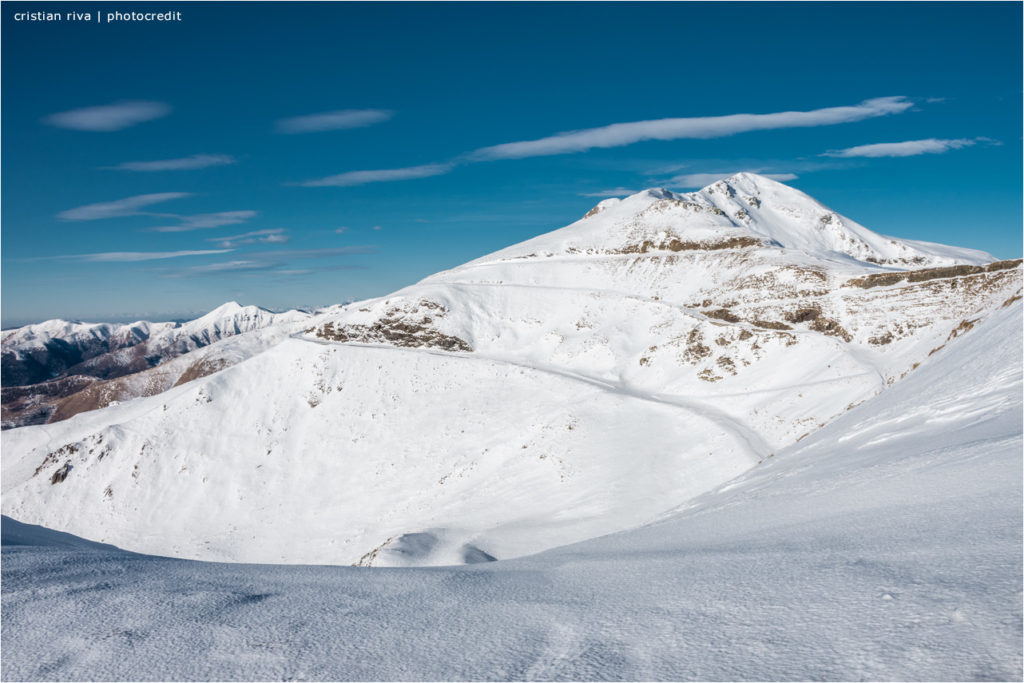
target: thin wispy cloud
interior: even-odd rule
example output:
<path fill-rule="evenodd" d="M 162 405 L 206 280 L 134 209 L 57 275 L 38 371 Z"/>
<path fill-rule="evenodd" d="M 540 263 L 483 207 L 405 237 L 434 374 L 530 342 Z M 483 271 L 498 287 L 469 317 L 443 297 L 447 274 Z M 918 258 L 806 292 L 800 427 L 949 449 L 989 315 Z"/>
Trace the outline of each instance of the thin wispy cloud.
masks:
<path fill-rule="evenodd" d="M 146 229 L 150 232 L 182 232 L 203 229 L 207 229 L 243 223 L 259 214 L 255 210 L 240 210 L 181 216 L 173 216 L 182 222 L 176 225 L 167 225 Z"/>
<path fill-rule="evenodd" d="M 735 174 L 735 172 L 730 172 L 726 173 L 700 173 L 686 174 L 673 177 L 666 184 L 672 186 L 683 188 L 701 188 L 723 179 L 727 178 Z M 793 173 L 765 173 L 758 171 L 749 171 L 770 179 L 782 182 L 790 181 L 798 179 L 797 175 Z"/>
<path fill-rule="evenodd" d="M 580 196 L 597 198 L 620 197 L 634 194 L 638 191 L 626 188 L 619 187 L 616 188 L 591 192 L 587 192 L 579 193 Z"/>
<path fill-rule="evenodd" d="M 294 250 L 280 250 L 276 251 L 260 252 L 260 256 L 300 259 L 319 258 L 340 255 L 352 255 L 373 254 L 378 252 L 379 248 L 374 245 L 357 245 L 359 246 L 339 247 L 316 249 Z"/>
<path fill-rule="evenodd" d="M 342 226 L 340 227 L 335 229 L 334 232 L 336 234 L 343 234 L 349 231 L 351 229 L 350 228 L 346 226 Z"/>
<path fill-rule="evenodd" d="M 874 158 L 887 157 L 906 157 L 927 154 L 938 154 L 975 145 L 979 142 L 993 142 L 986 138 L 960 139 L 943 139 L 929 138 L 919 140 L 885 143 L 866 144 L 845 149 L 826 152 L 822 156 L 845 158 L 862 157 Z"/>
<path fill-rule="evenodd" d="M 371 109 L 341 110 L 316 114 L 300 116 L 279 120 L 276 125 L 276 129 L 279 133 L 292 134 L 318 132 L 365 127 L 389 120 L 393 116 L 393 112 L 389 110 Z"/>
<path fill-rule="evenodd" d="M 190 274 L 217 273 L 244 270 L 257 269 L 263 269 L 269 267 L 277 267 L 261 261 L 240 260 L 226 262 L 200 265 L 190 267 L 181 272 L 172 274 L 172 276 L 181 277 Z"/>
<path fill-rule="evenodd" d="M 277 250 L 257 251 L 246 253 L 240 258 L 225 262 L 196 265 L 178 270 L 166 272 L 163 277 L 176 278 L 232 272 L 245 273 L 296 274 L 318 271 L 362 269 L 366 267 L 358 264 L 329 264 L 325 266 L 300 268 L 291 267 L 291 262 L 296 261 L 325 259 L 336 256 L 374 254 L 379 250 L 376 246 L 368 245 L 346 247 L 296 250 Z"/>
<path fill-rule="evenodd" d="M 139 215 L 145 215 L 139 210 L 150 205 L 167 201 L 191 196 L 191 193 L 173 192 L 166 192 L 134 196 L 110 202 L 106 202 L 87 205 L 64 211 L 56 215 L 62 220 L 77 221 L 85 221 Z"/>
<path fill-rule="evenodd" d="M 914 104 L 904 96 L 871 99 L 856 105 L 826 108 L 808 111 L 794 111 L 763 114 L 737 114 L 709 117 L 672 118 L 611 124 L 602 127 L 566 132 L 535 140 L 508 143 L 482 148 L 468 155 L 468 160 L 479 161 L 533 157 L 581 152 L 596 148 L 618 147 L 649 140 L 702 139 L 723 137 L 751 131 L 834 125 L 905 112 Z"/>
<path fill-rule="evenodd" d="M 123 101 L 106 105 L 83 108 L 49 115 L 43 119 L 44 123 L 57 127 L 82 131 L 111 132 L 121 130 L 148 121 L 163 117 L 171 113 L 171 107 L 165 103 L 149 101 Z"/>
<path fill-rule="evenodd" d="M 194 256 L 201 256 L 228 253 L 232 249 L 219 249 L 215 250 L 192 250 L 157 252 L 105 252 L 67 255 L 48 257 L 41 257 L 36 260 L 72 259 L 87 262 L 134 262 L 158 260 Z"/>
<path fill-rule="evenodd" d="M 254 231 L 233 236 L 214 238 L 210 238 L 206 241 L 213 241 L 223 248 L 234 248 L 240 246 L 252 244 L 283 244 L 289 242 L 289 236 L 284 228 Z"/>
<path fill-rule="evenodd" d="M 508 143 L 481 148 L 447 162 L 392 169 L 364 170 L 351 171 L 295 184 L 307 187 L 350 186 L 421 178 L 446 174 L 459 165 L 478 162 L 573 153 L 598 148 L 619 147 L 650 140 L 701 139 L 723 137 L 753 131 L 836 125 L 905 112 L 913 107 L 913 102 L 903 95 L 866 100 L 856 105 L 825 108 L 807 111 L 792 111 L 763 114 L 737 114 L 707 117 L 672 118 L 612 124 L 602 127 L 566 132 L 535 140 Z"/>
<path fill-rule="evenodd" d="M 345 186 L 354 186 L 378 182 L 387 182 L 441 175 L 450 172 L 454 166 L 448 162 L 443 164 L 431 164 L 402 168 L 352 171 L 300 183 L 298 184 L 306 187 Z"/>
<path fill-rule="evenodd" d="M 138 162 L 124 162 L 115 166 L 103 167 L 103 170 L 120 170 L 142 172 L 149 172 L 183 170 L 193 170 L 217 166 L 230 165 L 238 162 L 234 157 L 227 155 L 216 155 L 198 154 L 187 157 L 174 159 Z"/>

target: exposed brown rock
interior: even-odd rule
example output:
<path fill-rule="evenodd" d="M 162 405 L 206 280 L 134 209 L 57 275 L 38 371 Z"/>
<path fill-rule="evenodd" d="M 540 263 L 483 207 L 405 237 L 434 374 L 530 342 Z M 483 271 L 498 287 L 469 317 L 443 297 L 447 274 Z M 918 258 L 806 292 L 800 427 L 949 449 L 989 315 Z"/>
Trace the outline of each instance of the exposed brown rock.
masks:
<path fill-rule="evenodd" d="M 740 322 L 741 319 L 727 309 L 723 308 L 711 311 L 705 311 L 704 313 L 707 317 L 722 320 L 731 323 L 735 323 Z"/>
<path fill-rule="evenodd" d="M 452 335 L 446 335 L 432 326 L 434 317 L 443 318 L 448 311 L 438 303 L 421 298 L 411 310 L 394 307 L 387 310 L 384 315 L 371 324 L 348 324 L 337 326 L 332 322 L 325 323 L 319 327 L 310 330 L 315 336 L 332 341 L 366 343 L 387 343 L 395 346 L 436 348 L 447 351 L 472 352 L 472 347 L 464 340 Z"/>
<path fill-rule="evenodd" d="M 1012 269 L 1021 265 L 1022 259 L 996 261 L 985 266 L 963 265 L 884 273 L 877 273 L 849 280 L 843 285 L 864 288 L 869 288 L 890 285 L 905 281 L 911 283 L 937 279 L 957 277 L 968 275 Z"/>
<path fill-rule="evenodd" d="M 750 323 L 761 328 L 780 330 L 789 330 L 793 329 L 792 327 L 780 322 L 760 320 L 754 320 Z"/>
<path fill-rule="evenodd" d="M 658 243 L 649 240 L 645 240 L 638 244 L 628 245 L 615 250 L 609 250 L 608 253 L 617 254 L 625 254 L 648 253 L 654 251 L 668 251 L 672 252 L 693 251 L 705 251 L 729 249 L 735 249 L 762 246 L 762 241 L 752 237 L 740 236 L 714 241 L 685 241 L 675 236 L 670 236 Z"/>
<path fill-rule="evenodd" d="M 67 477 L 72 468 L 71 462 L 65 462 L 64 465 L 54 472 L 50 479 L 51 485 L 63 482 Z"/>

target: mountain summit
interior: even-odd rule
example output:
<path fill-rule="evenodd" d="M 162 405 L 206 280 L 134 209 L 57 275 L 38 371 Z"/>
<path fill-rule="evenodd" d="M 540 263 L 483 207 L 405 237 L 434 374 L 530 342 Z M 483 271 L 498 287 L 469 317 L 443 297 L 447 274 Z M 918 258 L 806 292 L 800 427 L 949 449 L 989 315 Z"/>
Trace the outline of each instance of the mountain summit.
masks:
<path fill-rule="evenodd" d="M 766 177 L 750 173 L 739 173 L 692 193 L 677 194 L 665 189 L 649 189 L 623 199 L 608 199 L 599 203 L 579 222 L 495 253 L 493 257 L 506 258 L 529 254 L 616 253 L 659 250 L 678 251 L 728 245 L 738 241 L 802 252 L 808 258 L 829 261 L 852 261 L 897 268 L 913 268 L 986 263 L 995 259 L 985 252 L 882 236 L 839 214 L 800 191 Z"/>
<path fill-rule="evenodd" d="M 644 524 L 754 467 L 939 357 L 994 311 L 1021 304 L 1021 261 L 996 261 L 982 252 L 880 236 L 787 186 L 753 174 L 739 174 L 690 194 L 653 190 L 601 203 L 573 224 L 435 275 L 385 297 L 334 307 L 302 320 L 246 332 L 207 345 L 203 354 L 234 347 L 231 367 L 206 367 L 159 394 L 81 413 L 60 423 L 9 430 L 3 434 L 3 513 L 140 552 L 221 561 L 383 565 L 448 564 L 514 557 Z M 172 362 L 190 363 L 190 352 Z"/>

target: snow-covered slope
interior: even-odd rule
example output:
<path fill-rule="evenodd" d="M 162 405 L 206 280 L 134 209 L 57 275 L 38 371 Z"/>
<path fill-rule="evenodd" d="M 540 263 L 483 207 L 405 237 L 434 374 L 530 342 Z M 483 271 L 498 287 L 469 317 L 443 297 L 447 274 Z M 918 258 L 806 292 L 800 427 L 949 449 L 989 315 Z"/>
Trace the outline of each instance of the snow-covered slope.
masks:
<path fill-rule="evenodd" d="M 3 520 L 3 679 L 8 680 L 284 680 L 1021 680 L 1022 471 L 1021 301 L 1015 301 L 929 357 L 906 380 L 744 474 L 644 527 L 516 560 L 437 569 L 368 570 L 346 567 L 295 567 L 187 562 L 87 547 L 86 543 Z"/>
<path fill-rule="evenodd" d="M 573 225 L 436 275 L 387 297 L 334 308 L 303 323 L 298 333 L 234 366 L 147 398 L 76 416 L 59 424 L 4 433 L 3 511 L 22 521 L 39 523 L 139 551 L 213 560 L 363 564 L 445 564 L 518 556 L 636 526 L 764 461 L 900 380 L 1021 293 L 1021 261 L 995 262 L 980 252 L 883 238 L 774 181 L 744 173 L 688 196 L 652 190 L 609 204 Z"/>

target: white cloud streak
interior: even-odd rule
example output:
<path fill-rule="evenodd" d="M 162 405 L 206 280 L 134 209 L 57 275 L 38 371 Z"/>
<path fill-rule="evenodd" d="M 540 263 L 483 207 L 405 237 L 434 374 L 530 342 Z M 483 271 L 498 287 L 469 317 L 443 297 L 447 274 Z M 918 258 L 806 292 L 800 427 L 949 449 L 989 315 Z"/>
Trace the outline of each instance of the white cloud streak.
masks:
<path fill-rule="evenodd" d="M 82 131 L 105 132 L 118 131 L 148 121 L 167 116 L 171 111 L 171 107 L 165 103 L 149 101 L 124 101 L 106 105 L 84 108 L 53 114 L 44 118 L 43 122 L 52 126 Z"/>
<path fill-rule="evenodd" d="M 284 119 L 277 122 L 276 128 L 279 133 L 294 134 L 357 128 L 369 126 L 389 120 L 393 115 L 393 111 L 374 109 L 365 109 L 361 110 L 342 110 L 302 116 Z"/>
<path fill-rule="evenodd" d="M 226 253 L 232 251 L 231 249 L 220 249 L 216 250 L 202 250 L 159 252 L 109 252 L 74 255 L 58 258 L 71 258 L 91 262 L 134 262 L 155 260 Z"/>
<path fill-rule="evenodd" d="M 890 157 L 906 157 L 927 154 L 937 154 L 974 145 L 980 141 L 987 141 L 987 138 L 963 139 L 942 139 L 930 138 L 926 139 L 898 142 L 867 144 L 844 149 L 825 152 L 822 156 L 846 158 L 863 157 L 871 158 Z"/>
<path fill-rule="evenodd" d="M 203 229 L 214 228 L 242 223 L 258 215 L 258 211 L 246 210 L 240 210 L 182 216 L 175 216 L 183 222 L 177 225 L 161 226 L 147 229 L 151 232 L 182 232 Z"/>
<path fill-rule="evenodd" d="M 616 197 L 621 197 L 634 194 L 638 191 L 621 187 L 610 189 L 592 192 L 579 193 L 580 196 L 587 197 L 601 198 Z"/>
<path fill-rule="evenodd" d="M 680 175 L 672 178 L 665 183 L 666 185 L 684 188 L 701 188 L 723 179 L 736 175 L 733 171 L 729 173 L 697 173 Z M 749 171 L 770 179 L 782 182 L 796 180 L 798 176 L 792 173 L 763 173 L 756 171 Z"/>
<path fill-rule="evenodd" d="M 618 147 L 649 140 L 701 139 L 723 137 L 751 131 L 835 125 L 901 113 L 912 108 L 913 102 L 902 95 L 865 100 L 857 105 L 825 108 L 808 111 L 793 111 L 764 114 L 737 114 L 709 117 L 673 118 L 612 124 L 597 128 L 566 132 L 535 140 L 508 143 L 482 148 L 446 162 L 394 169 L 358 170 L 293 184 L 308 187 L 341 187 L 428 177 L 446 174 L 459 165 L 477 162 L 574 153 L 592 149 Z M 600 193 L 591 193 L 584 196 L 613 196 L 624 193 L 618 188 Z M 792 180 L 791 174 L 777 174 L 784 179 Z"/>
<path fill-rule="evenodd" d="M 563 133 L 535 140 L 507 143 L 479 149 L 467 156 L 474 161 L 521 158 L 582 152 L 590 149 L 618 147 L 649 140 L 700 139 L 723 137 L 741 133 L 762 130 L 833 125 L 904 112 L 912 107 L 912 102 L 903 96 L 871 99 L 854 106 L 844 106 L 805 111 L 794 111 L 764 114 L 738 114 L 710 117 L 674 118 L 611 124 L 607 126 Z"/>
<path fill-rule="evenodd" d="M 76 221 L 85 221 L 137 215 L 143 214 L 139 209 L 152 204 L 191 196 L 191 193 L 173 192 L 166 192 L 134 196 L 119 200 L 82 206 L 59 213 L 57 217 L 63 220 Z"/>
<path fill-rule="evenodd" d="M 189 267 L 182 273 L 176 274 L 177 277 L 183 277 L 190 274 L 211 273 L 258 269 L 265 269 L 269 266 L 261 261 L 237 260 L 228 262 L 202 265 Z"/>
<path fill-rule="evenodd" d="M 368 170 L 352 171 L 300 183 L 299 185 L 307 187 L 342 186 L 354 186 L 377 182 L 387 182 L 441 175 L 447 173 L 452 170 L 454 164 L 446 163 L 444 164 L 431 164 L 404 168 L 392 169 Z"/>
<path fill-rule="evenodd" d="M 243 234 L 225 237 L 211 238 L 207 240 L 217 242 L 218 246 L 225 248 L 233 248 L 244 245 L 253 244 L 282 244 L 287 243 L 290 239 L 283 228 L 247 232 Z"/>
<path fill-rule="evenodd" d="M 189 157 L 174 159 L 139 162 L 126 162 L 110 167 L 104 167 L 104 170 L 120 170 L 142 172 L 150 172 L 180 170 L 192 170 L 237 163 L 236 159 L 228 155 L 215 155 L 197 154 Z"/>

